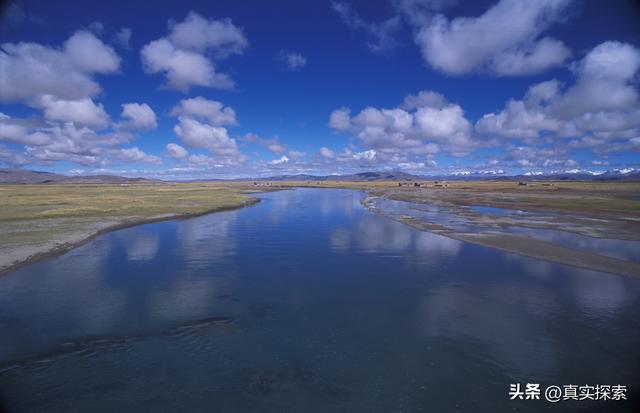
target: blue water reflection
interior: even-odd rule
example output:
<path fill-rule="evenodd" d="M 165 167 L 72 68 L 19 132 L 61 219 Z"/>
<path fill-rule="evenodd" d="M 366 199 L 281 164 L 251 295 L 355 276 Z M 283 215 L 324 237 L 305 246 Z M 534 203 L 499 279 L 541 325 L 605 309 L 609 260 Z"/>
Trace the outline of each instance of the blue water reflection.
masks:
<path fill-rule="evenodd" d="M 544 384 L 622 383 L 631 386 L 639 384 L 640 332 L 636 327 L 640 304 L 640 280 L 580 270 L 513 255 L 419 231 L 363 209 L 361 191 L 302 189 L 263 194 L 260 205 L 181 221 L 150 224 L 107 234 L 58 258 L 41 261 L 0 279 L 0 402 L 7 411 L 318 411 L 538 411 L 555 406 L 507 399 L 509 382 L 538 382 Z M 576 403 L 565 407 L 603 407 L 596 402 Z M 633 406 L 618 403 L 615 408 L 630 411 Z"/>

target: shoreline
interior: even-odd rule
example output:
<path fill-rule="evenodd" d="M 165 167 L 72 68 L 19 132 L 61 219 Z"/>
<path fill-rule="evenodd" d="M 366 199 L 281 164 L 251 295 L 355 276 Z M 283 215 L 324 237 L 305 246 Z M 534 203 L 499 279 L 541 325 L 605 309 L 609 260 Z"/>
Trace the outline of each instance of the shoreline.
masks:
<path fill-rule="evenodd" d="M 374 213 L 380 213 L 391 219 L 412 227 L 418 230 L 444 236 L 460 241 L 540 260 L 573 267 L 615 275 L 633 277 L 640 277 L 640 263 L 623 260 L 583 250 L 577 250 L 527 236 L 509 233 L 491 232 L 474 233 L 458 232 L 438 224 L 420 220 L 414 217 L 395 217 L 381 212 L 374 208 L 368 208 L 365 204 L 365 207 Z"/>
<path fill-rule="evenodd" d="M 388 218 L 412 227 L 419 230 L 445 236 L 452 239 L 527 257 L 569 266 L 616 275 L 640 277 L 640 263 L 615 258 L 583 250 L 578 250 L 519 234 L 490 231 L 478 233 L 459 232 L 439 224 L 406 216 L 400 217 L 384 214 Z M 262 200 L 255 197 L 250 197 L 239 205 L 218 207 L 196 213 L 177 213 L 123 221 L 98 229 L 89 229 L 70 240 L 54 246 L 31 247 L 37 251 L 25 257 L 17 259 L 0 270 L 0 276 L 5 276 L 19 269 L 41 260 L 59 256 L 91 241 L 99 236 L 110 232 L 141 225 L 165 221 L 188 219 L 212 213 L 238 209 L 257 204 Z M 266 190 L 243 190 L 246 195 L 289 189 L 291 187 L 275 186 Z M 357 188 L 366 194 L 391 199 L 384 195 L 366 188 Z M 374 213 L 382 212 L 363 203 L 368 210 Z M 341 189 L 357 189 L 355 188 L 337 188 Z M 305 188 L 305 184 L 298 187 Z"/>
<path fill-rule="evenodd" d="M 0 269 L 0 277 L 5 276 L 19 269 L 39 261 L 49 258 L 58 257 L 93 240 L 98 237 L 107 233 L 135 226 L 167 221 L 188 219 L 206 215 L 211 213 L 227 211 L 239 209 L 254 205 L 261 202 L 260 198 L 250 197 L 241 204 L 234 206 L 230 206 L 216 207 L 202 212 L 194 213 L 173 214 L 149 217 L 148 218 L 125 221 L 96 230 L 89 231 L 89 233 L 81 236 L 76 240 L 68 241 L 50 248 L 45 248 L 22 259 L 17 260 Z"/>

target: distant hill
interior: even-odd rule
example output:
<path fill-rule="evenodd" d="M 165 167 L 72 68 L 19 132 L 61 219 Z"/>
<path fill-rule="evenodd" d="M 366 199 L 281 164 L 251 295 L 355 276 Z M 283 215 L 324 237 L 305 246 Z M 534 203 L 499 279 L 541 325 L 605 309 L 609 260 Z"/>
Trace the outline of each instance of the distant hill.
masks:
<path fill-rule="evenodd" d="M 460 172 L 444 175 L 420 176 L 397 171 L 377 172 L 379 171 L 364 172 L 352 174 L 319 176 L 306 174 L 290 175 L 283 175 L 268 177 L 239 179 L 246 181 L 293 181 L 297 182 L 332 181 L 408 181 L 431 180 L 491 180 L 514 181 L 546 181 L 550 180 L 563 181 L 640 181 L 640 170 L 630 168 L 621 170 L 611 170 L 604 172 L 594 172 L 583 170 L 573 170 L 542 174 L 538 173 L 510 176 L 489 171 L 471 172 Z M 162 182 L 162 181 L 143 178 L 133 178 L 111 175 L 100 175 L 68 176 L 54 173 L 20 169 L 0 169 L 0 183 L 21 184 L 76 183 L 105 183 L 118 184 L 127 183 Z M 215 179 L 215 181 L 224 181 L 224 179 Z M 192 181 L 200 181 L 196 179 Z"/>
<path fill-rule="evenodd" d="M 422 179 L 421 177 L 403 172 L 364 172 L 354 174 L 321 176 L 301 174 L 295 175 L 283 175 L 271 177 L 255 179 L 249 179 L 252 180 L 286 181 L 367 181 L 390 180 L 411 180 Z"/>
<path fill-rule="evenodd" d="M 58 183 L 85 183 L 89 184 L 96 183 L 110 183 L 114 184 L 146 182 L 161 182 L 156 180 L 151 180 L 143 178 L 132 178 L 110 175 L 69 176 L 48 172 L 37 171 L 21 169 L 0 168 L 0 183 L 11 184 L 35 184 Z"/>
<path fill-rule="evenodd" d="M 365 172 L 353 174 L 319 176 L 302 174 L 296 175 L 283 175 L 253 179 L 249 178 L 246 180 L 267 181 L 406 181 L 429 180 L 495 180 L 518 181 L 546 181 L 550 180 L 581 181 L 640 181 L 640 170 L 627 169 L 625 170 L 612 170 L 600 173 L 578 170 L 555 172 L 548 174 L 536 174 L 514 175 L 497 174 L 490 171 L 472 172 L 461 172 L 449 174 L 431 175 L 415 175 L 402 172 Z"/>

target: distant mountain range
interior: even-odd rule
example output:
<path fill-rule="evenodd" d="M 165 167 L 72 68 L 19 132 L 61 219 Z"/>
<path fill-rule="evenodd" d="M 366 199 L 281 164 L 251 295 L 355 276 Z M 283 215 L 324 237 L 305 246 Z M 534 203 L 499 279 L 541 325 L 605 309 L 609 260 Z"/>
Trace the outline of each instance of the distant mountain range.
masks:
<path fill-rule="evenodd" d="M 110 175 L 69 176 L 48 172 L 37 171 L 21 169 L 4 169 L 0 168 L 0 183 L 21 184 L 67 183 L 85 183 L 89 184 L 96 183 L 110 183 L 114 184 L 148 182 L 159 182 L 153 180 L 142 178 L 132 178 Z"/>
<path fill-rule="evenodd" d="M 596 172 L 581 170 L 560 171 L 547 174 L 530 173 L 521 175 L 508 175 L 491 171 L 470 172 L 466 171 L 437 175 L 415 175 L 402 172 L 365 172 L 353 174 L 320 176 L 300 174 L 296 175 L 283 175 L 249 180 L 262 181 L 266 180 L 271 181 L 384 181 L 445 180 L 510 180 L 517 181 L 550 180 L 598 181 L 609 180 L 640 181 L 640 170 L 630 169 L 612 170 L 604 172 Z"/>
<path fill-rule="evenodd" d="M 464 171 L 434 176 L 422 176 L 399 172 L 365 172 L 353 174 L 320 176 L 303 174 L 293 175 L 284 175 L 262 178 L 252 178 L 240 179 L 246 181 L 384 181 L 446 180 L 504 180 L 521 181 L 546 180 L 597 181 L 640 181 L 640 170 L 631 168 L 610 170 L 605 172 L 596 172 L 584 170 L 574 170 L 560 171 L 547 174 L 537 173 L 529 173 L 522 175 L 507 175 L 493 171 L 486 171 L 474 172 Z M 54 173 L 20 169 L 0 169 L 0 183 L 23 184 L 69 183 L 108 183 L 115 184 L 149 182 L 162 182 L 157 180 L 142 178 L 133 178 L 111 175 L 100 175 L 68 176 Z"/>

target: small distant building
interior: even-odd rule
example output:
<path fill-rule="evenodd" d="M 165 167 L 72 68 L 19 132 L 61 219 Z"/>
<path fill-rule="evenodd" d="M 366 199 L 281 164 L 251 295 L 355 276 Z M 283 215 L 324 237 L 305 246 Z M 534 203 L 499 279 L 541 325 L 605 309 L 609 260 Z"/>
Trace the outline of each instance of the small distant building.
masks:
<path fill-rule="evenodd" d="M 518 186 L 526 186 L 528 185 L 527 182 L 520 181 L 519 183 L 518 181 Z"/>

